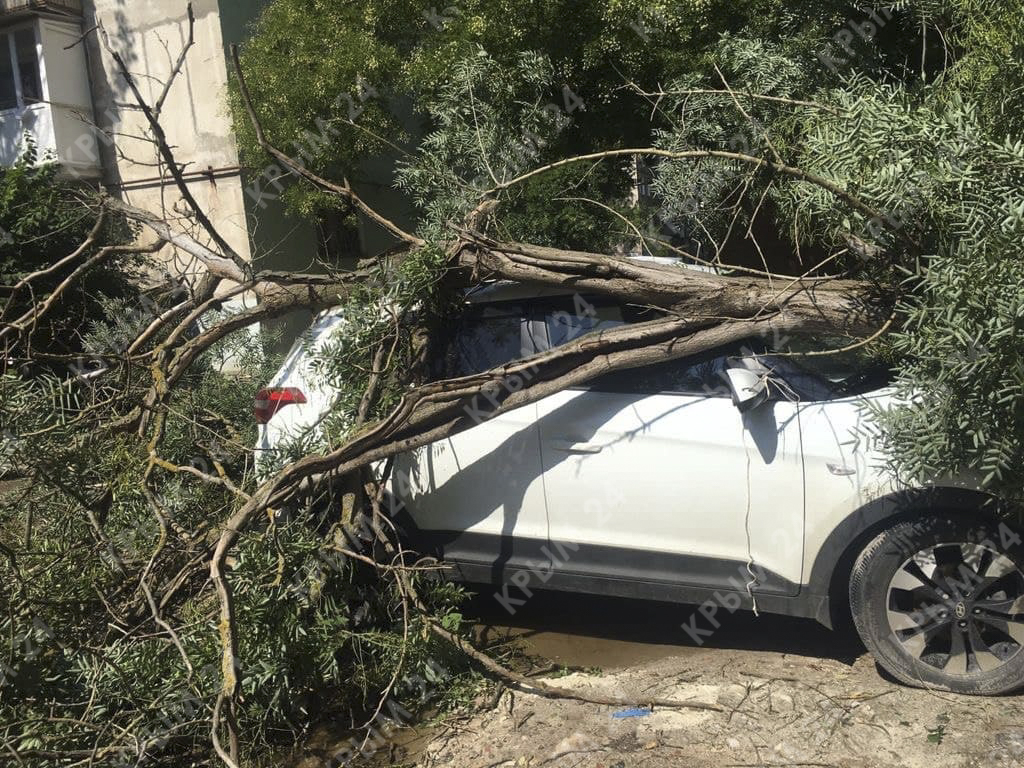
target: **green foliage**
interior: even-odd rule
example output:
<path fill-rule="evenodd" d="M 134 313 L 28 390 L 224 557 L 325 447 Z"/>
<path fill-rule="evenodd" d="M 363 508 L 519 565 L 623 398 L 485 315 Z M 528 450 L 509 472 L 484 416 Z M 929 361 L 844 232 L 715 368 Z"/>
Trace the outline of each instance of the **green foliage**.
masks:
<path fill-rule="evenodd" d="M 177 765 L 209 752 L 209 710 L 221 687 L 218 602 L 203 572 L 210 542 L 238 502 L 230 492 L 185 473 L 157 472 L 144 484 L 148 458 L 133 436 L 97 428 L 118 382 L 49 376 L 30 378 L 0 376 L 0 429 L 3 435 L 3 471 L 14 479 L 31 470 L 32 478 L 0 483 L 0 550 L 5 556 L 0 598 L 5 609 L 0 625 L 5 641 L 0 659 L 0 736 L 24 749 L 71 750 L 113 745 L 102 764 L 135 765 L 139 738 L 151 764 Z M 313 718 L 372 712 L 404 653 L 403 679 L 431 664 L 456 669 L 449 650 L 439 650 L 414 613 L 405 618 L 393 581 L 379 579 L 332 548 L 352 546 L 337 525 L 337 507 L 313 506 L 273 517 L 240 543 L 230 572 L 243 663 L 245 707 L 238 714 L 249 756 L 289 747 Z M 168 416 L 159 459 L 214 475 L 222 470 L 245 490 L 254 488 L 251 447 L 257 438 L 250 414 L 253 395 L 280 362 L 263 354 L 263 339 L 245 337 L 207 355 L 178 389 Z M 453 587 L 422 582 L 420 592 L 443 615 L 461 599 Z M 161 620 L 175 629 L 176 643 L 145 602 L 144 582 L 159 603 Z M 217 360 L 227 355 L 243 364 L 242 373 L 221 374 Z M 398 699 L 406 708 L 417 709 L 419 692 L 403 691 Z M 103 338 L 117 331 L 96 326 L 90 338 Z M 55 711 L 68 720 L 47 720 Z M 27 764 L 52 765 L 46 758 Z M 159 517 L 147 500 L 155 498 Z"/>
<path fill-rule="evenodd" d="M 269 138 L 321 173 L 349 176 L 357 185 L 367 179 L 367 159 L 378 155 L 401 161 L 412 150 L 415 164 L 430 152 L 429 136 L 445 129 L 437 109 L 456 93 L 464 100 L 466 69 L 479 68 L 481 52 L 505 87 L 494 89 L 486 100 L 496 111 L 519 111 L 517 87 L 507 87 L 514 74 L 538 106 L 565 104 L 566 88 L 586 109 L 563 110 L 570 117 L 551 140 L 548 136 L 538 160 L 617 146 L 643 146 L 651 141 L 651 103 L 628 85 L 653 86 L 681 76 L 704 73 L 709 67 L 711 51 L 720 34 L 746 30 L 785 35 L 794 49 L 810 56 L 816 43 L 845 19 L 844 4 L 800 2 L 795 6 L 775 0 L 667 0 L 663 2 L 575 0 L 469 0 L 440 4 L 423 0 L 360 0 L 341 4 L 317 0 L 276 0 L 265 9 L 242 53 L 242 63 Z M 257 146 L 250 122 L 234 93 L 232 106 L 244 158 L 256 169 L 267 161 Z M 332 201 L 302 186 L 290 186 L 285 199 L 297 210 L 309 216 Z M 542 82 L 524 60 L 542 61 L 546 72 Z M 519 145 L 530 137 L 518 135 Z"/>
<path fill-rule="evenodd" d="M 942 31 L 945 39 L 931 42 L 931 59 L 945 65 L 939 78 L 942 85 L 951 94 L 959 92 L 972 95 L 978 106 L 978 119 L 984 130 L 991 136 L 1019 136 L 1024 129 L 1024 76 L 1020 63 L 1024 58 L 1024 26 L 1021 19 L 1023 10 L 1019 2 L 992 3 L 981 0 L 933 0 L 912 4 L 924 22 Z"/>
<path fill-rule="evenodd" d="M 629 184 L 626 163 L 605 163 L 596 168 L 582 167 L 569 167 L 533 178 L 511 192 L 499 215 L 492 217 L 493 232 L 501 240 L 596 252 L 609 252 L 637 238 L 621 219 L 642 228 L 646 211 L 620 199 L 621 190 Z M 612 209 L 613 213 L 597 203 Z"/>
<path fill-rule="evenodd" d="M 549 57 L 525 52 L 509 67 L 479 48 L 474 56 L 458 62 L 450 73 L 450 80 L 439 88 L 427 107 L 432 131 L 423 138 L 416 156 L 400 163 L 397 182 L 422 210 L 424 235 L 443 238 L 448 223 L 463 219 L 487 190 L 511 180 L 542 163 L 544 158 L 557 156 L 555 148 L 565 145 L 565 134 L 588 107 L 571 89 L 564 89 L 554 101 L 547 100 L 556 78 Z M 616 244 L 608 228 L 609 216 L 592 201 L 615 200 L 629 183 L 622 164 L 588 168 L 565 168 L 513 188 L 499 214 L 477 224 L 508 240 L 522 240 L 544 245 L 604 250 Z M 617 204 L 621 216 L 629 212 L 628 206 Z"/>
<path fill-rule="evenodd" d="M 332 0 L 272 2 L 260 16 L 241 55 L 242 65 L 268 138 L 318 172 L 348 177 L 357 183 L 365 179 L 361 166 L 363 158 L 379 153 L 386 146 L 378 137 L 402 143 L 403 130 L 394 119 L 402 89 L 396 86 L 409 43 L 409 19 L 419 19 L 425 4 L 416 0 L 336 2 Z M 251 122 L 243 109 L 236 89 L 230 98 L 243 157 L 253 168 L 261 169 L 268 161 L 256 142 Z M 301 186 L 288 186 L 283 197 L 293 209 L 309 217 L 331 201 Z"/>
<path fill-rule="evenodd" d="M 77 251 L 87 241 L 95 221 L 94 214 L 83 204 L 90 192 L 60 175 L 59 166 L 40 155 L 30 138 L 26 137 L 25 150 L 13 167 L 0 169 L 0 284 L 11 285 L 32 272 L 55 265 L 59 260 Z M 102 300 L 132 294 L 130 286 L 132 257 L 125 255 L 108 259 L 72 285 L 58 305 L 36 329 L 34 336 L 35 346 L 54 353 L 73 353 L 81 351 L 83 341 L 79 330 L 93 320 L 103 316 Z M 97 234 L 94 245 L 84 251 L 74 263 L 56 270 L 34 283 L 35 296 L 23 290 L 12 299 L 0 297 L 0 309 L 8 320 L 15 318 L 71 274 L 74 268 L 97 253 L 102 246 L 130 243 L 135 235 L 123 220 L 111 216 Z"/>
<path fill-rule="evenodd" d="M 424 212 L 425 226 L 442 231 L 447 224 L 466 214 L 486 190 L 522 173 L 536 163 L 542 147 L 563 128 L 568 119 L 559 108 L 545 109 L 544 94 L 552 79 L 551 63 L 545 57 L 524 52 L 513 68 L 507 68 L 480 50 L 476 56 L 458 62 L 453 69 L 451 81 L 443 86 L 430 106 L 430 117 L 435 129 L 423 139 L 420 152 L 400 170 L 399 183 Z"/>
<path fill-rule="evenodd" d="M 837 50 L 835 34 L 865 19 L 866 10 L 848 3 L 691 0 L 584 2 L 525 0 L 466 0 L 441 11 L 421 0 L 275 0 L 261 17 L 242 60 L 270 139 L 321 173 L 364 181 L 369 159 L 400 160 L 397 182 L 419 208 L 418 233 L 430 243 L 405 260 L 383 290 L 365 290 L 346 299 L 342 329 L 318 358 L 318 373 L 341 394 L 321 434 L 270 459 L 277 464 L 352 436 L 362 395 L 377 372 L 384 381 L 369 420 L 391 409 L 424 362 L 420 325 L 441 322 L 458 304 L 444 290 L 451 225 L 462 226 L 483 192 L 568 154 L 650 143 L 667 150 L 726 149 L 779 160 L 848 190 L 878 215 L 861 212 L 820 186 L 731 160 L 665 160 L 655 165 L 656 210 L 628 203 L 631 181 L 621 161 L 561 166 L 497 195 L 499 206 L 473 221 L 487 236 L 603 251 L 628 246 L 652 214 L 711 251 L 732 232 L 748 232 L 758 210 L 778 233 L 779 247 L 903 293 L 894 331 L 885 342 L 905 407 L 878 414 L 895 469 L 907 479 L 966 473 L 1011 498 L 1024 495 L 1024 333 L 1024 196 L 1020 8 L 968 0 L 905 2 L 871 35 L 852 35 L 835 68 L 814 54 Z M 157 466 L 134 435 L 99 428 L 150 384 L 131 366 L 89 380 L 63 370 L 0 377 L 0 470 L 25 478 L 0 485 L 0 530 L 5 614 L 0 719 L 21 748 L 91 749 L 98 741 L 136 748 L 113 734 L 140 733 L 151 758 L 174 766 L 209 756 L 207 715 L 221 685 L 218 602 L 201 568 L 220 525 L 239 504 L 224 485 L 173 467 L 187 467 L 253 491 L 251 401 L 276 364 L 263 337 L 243 337 L 215 348 L 184 378 L 170 402 Z M 242 538 L 230 566 L 244 679 L 244 705 L 236 712 L 252 753 L 296 739 L 314 716 L 372 712 L 401 658 L 410 673 L 449 663 L 413 613 L 407 616 L 392 580 L 337 555 L 350 542 L 338 505 L 310 502 L 306 508 L 277 510 Z M 4 283 L 67 255 L 84 240 L 94 222 L 76 191 L 30 158 L 0 176 L 0 225 L 12 236 L 0 248 Z M 127 261 L 113 261 L 54 315 L 50 341 L 94 355 L 121 349 L 147 319 Z M 463 629 L 459 591 L 421 578 L 417 586 L 449 629 Z M 293 185 L 287 200 L 310 216 L 330 201 Z M 232 96 L 246 162 L 260 165 L 251 129 Z M 441 681 L 450 697 L 471 697 L 475 678 Z M 125 242 L 135 234 L 115 222 L 102 232 L 101 243 Z M 142 585 L 148 585 L 173 636 L 155 619 Z M 241 362 L 242 376 L 219 372 L 227 358 Z M 630 85 L 667 91 L 652 103 Z M 145 299 L 165 308 L 171 297 L 157 289 Z"/>

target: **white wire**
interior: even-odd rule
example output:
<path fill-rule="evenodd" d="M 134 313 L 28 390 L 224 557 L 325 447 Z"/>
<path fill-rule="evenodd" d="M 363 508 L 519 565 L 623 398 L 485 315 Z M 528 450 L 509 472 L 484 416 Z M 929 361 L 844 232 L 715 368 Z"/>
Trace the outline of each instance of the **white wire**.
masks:
<path fill-rule="evenodd" d="M 752 552 L 752 540 L 750 530 L 750 521 L 752 500 L 751 485 L 751 459 L 750 450 L 746 440 L 746 425 L 744 424 L 741 434 L 746 456 L 746 496 L 745 529 L 748 559 L 746 567 L 750 580 L 746 585 L 746 589 L 751 601 L 755 617 L 760 617 L 756 598 L 752 588 L 758 585 L 758 578 L 753 569 L 755 562 Z M 785 399 L 791 402 L 799 403 L 799 396 L 787 383 L 777 377 L 770 377 L 770 372 L 764 374 L 763 381 L 766 386 L 770 384 L 777 387 Z M 798 405 L 797 410 L 797 421 L 801 452 L 801 463 L 804 459 L 803 452 L 802 430 Z M 804 496 L 804 504 L 806 507 L 806 490 Z"/>
<path fill-rule="evenodd" d="M 751 469 L 752 465 L 749 447 L 746 440 L 746 429 L 745 424 L 741 432 L 746 458 L 746 497 L 745 528 L 748 559 L 746 567 L 751 580 L 746 585 L 746 589 L 751 601 L 755 617 L 759 617 L 759 612 L 756 597 L 752 588 L 757 584 L 757 577 L 753 570 L 754 560 L 752 553 L 752 546 L 750 530 L 750 520 L 752 495 L 751 490 Z"/>

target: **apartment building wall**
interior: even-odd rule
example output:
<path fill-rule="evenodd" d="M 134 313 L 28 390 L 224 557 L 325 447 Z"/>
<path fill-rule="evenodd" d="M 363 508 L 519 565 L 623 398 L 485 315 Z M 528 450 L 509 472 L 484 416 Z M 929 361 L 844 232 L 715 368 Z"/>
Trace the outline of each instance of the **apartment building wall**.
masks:
<path fill-rule="evenodd" d="M 130 203 L 171 217 L 183 210 L 180 192 L 169 178 L 154 145 L 145 139 L 149 128 L 107 47 L 121 54 L 141 92 L 150 105 L 157 101 L 190 34 L 184 0 L 83 0 L 84 27 L 100 24 L 106 33 L 106 46 L 96 34 L 88 37 L 89 68 L 97 126 L 102 132 L 95 147 L 104 168 L 104 183 Z M 241 169 L 227 104 L 228 77 L 218 0 L 194 0 L 194 43 L 162 109 L 160 121 L 179 164 L 183 164 L 190 191 L 222 235 L 243 259 L 252 257 Z"/>
<path fill-rule="evenodd" d="M 121 55 L 146 101 L 155 104 L 188 38 L 187 0 L 0 0 L 0 166 L 13 164 L 24 149 L 25 135 L 31 136 L 44 155 L 41 160 L 57 159 L 66 173 L 91 185 L 102 183 L 109 192 L 137 206 L 175 219 L 185 226 L 181 195 L 149 137 L 149 125 L 114 60 L 113 51 Z M 228 44 L 246 42 L 250 24 L 271 0 L 193 0 L 195 40 L 159 117 L 178 164 L 183 165 L 190 192 L 219 231 L 240 255 L 270 269 L 316 270 L 322 243 L 313 224 L 288 213 L 279 201 L 259 193 L 263 168 L 242 169 L 228 106 Z M 171 271 L 186 273 L 194 266 L 183 254 L 175 254 Z M 372 239 L 363 234 L 364 251 Z"/>

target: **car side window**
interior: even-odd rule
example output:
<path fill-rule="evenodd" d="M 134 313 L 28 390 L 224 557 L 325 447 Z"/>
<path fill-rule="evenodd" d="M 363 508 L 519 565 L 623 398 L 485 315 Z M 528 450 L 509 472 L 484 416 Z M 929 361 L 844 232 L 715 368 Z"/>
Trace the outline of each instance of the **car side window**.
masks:
<path fill-rule="evenodd" d="M 795 391 L 802 400 L 824 401 L 858 395 L 884 387 L 891 383 L 893 375 L 891 362 L 879 357 L 875 351 L 861 347 L 842 352 L 851 342 L 846 338 L 814 337 L 810 338 L 797 337 L 784 340 L 762 360 Z M 821 352 L 834 350 L 826 355 Z"/>
<path fill-rule="evenodd" d="M 484 306 L 470 310 L 460 321 L 445 351 L 444 376 L 453 377 L 475 374 L 511 362 L 524 356 L 522 332 L 525 311 L 522 305 L 509 303 Z"/>
<path fill-rule="evenodd" d="M 546 308 L 545 319 L 550 347 L 554 348 L 570 342 L 587 333 L 608 329 L 623 325 L 626 321 L 620 306 L 604 304 L 594 304 L 578 298 L 571 303 L 565 302 Z"/>
<path fill-rule="evenodd" d="M 627 369 L 603 376 L 593 381 L 590 388 L 595 391 L 635 394 L 669 393 L 727 397 L 731 395 L 724 373 L 729 366 L 729 358 L 750 355 L 749 347 L 739 343 L 714 349 L 698 355 L 632 369 Z"/>
<path fill-rule="evenodd" d="M 730 392 L 726 381 L 722 375 L 728 366 L 727 361 L 729 357 L 748 355 L 757 351 L 749 343 L 731 345 L 691 357 L 608 374 L 592 381 L 588 388 L 595 391 L 635 394 L 649 394 L 663 392 L 729 396 Z M 550 345 L 555 348 L 587 333 L 654 319 L 656 312 L 642 308 L 586 301 L 577 297 L 572 302 L 566 301 L 546 307 L 543 312 Z"/>

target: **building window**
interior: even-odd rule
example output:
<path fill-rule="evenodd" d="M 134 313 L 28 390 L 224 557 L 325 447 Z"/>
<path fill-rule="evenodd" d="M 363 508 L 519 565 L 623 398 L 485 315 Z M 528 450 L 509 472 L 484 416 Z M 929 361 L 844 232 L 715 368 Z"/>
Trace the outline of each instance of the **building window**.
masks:
<path fill-rule="evenodd" d="M 20 109 L 30 104 L 41 102 L 43 98 L 39 53 L 35 27 L 31 26 L 8 31 L 0 32 L 0 110 Z"/>

